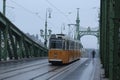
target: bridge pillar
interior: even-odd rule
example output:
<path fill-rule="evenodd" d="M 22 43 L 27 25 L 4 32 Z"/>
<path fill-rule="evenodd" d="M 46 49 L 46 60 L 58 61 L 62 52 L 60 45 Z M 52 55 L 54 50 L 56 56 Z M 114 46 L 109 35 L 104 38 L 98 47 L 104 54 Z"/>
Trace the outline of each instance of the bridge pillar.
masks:
<path fill-rule="evenodd" d="M 79 29 L 80 29 L 80 25 L 79 14 L 79 8 L 77 8 L 77 13 L 76 26 L 76 35 L 75 35 L 77 40 L 80 40 Z"/>

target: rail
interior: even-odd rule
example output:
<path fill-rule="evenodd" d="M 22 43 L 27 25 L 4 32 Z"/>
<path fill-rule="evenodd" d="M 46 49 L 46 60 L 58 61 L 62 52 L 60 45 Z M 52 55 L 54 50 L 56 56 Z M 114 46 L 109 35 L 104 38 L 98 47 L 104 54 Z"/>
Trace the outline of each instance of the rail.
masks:
<path fill-rule="evenodd" d="M 28 58 L 36 57 L 47 56 L 48 49 L 37 43 L 31 39 L 19 29 L 10 21 L 0 12 L 0 46 L 1 44 L 0 49 L 0 61 L 13 60 L 15 59 Z"/>

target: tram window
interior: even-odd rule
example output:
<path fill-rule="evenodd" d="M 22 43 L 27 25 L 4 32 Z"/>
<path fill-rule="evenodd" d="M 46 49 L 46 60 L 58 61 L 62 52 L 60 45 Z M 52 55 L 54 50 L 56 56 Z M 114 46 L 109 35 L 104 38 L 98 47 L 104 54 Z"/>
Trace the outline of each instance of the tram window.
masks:
<path fill-rule="evenodd" d="M 62 49 L 62 40 L 51 40 L 50 43 L 50 48 Z"/>
<path fill-rule="evenodd" d="M 76 49 L 78 49 L 78 43 L 76 43 Z"/>
<path fill-rule="evenodd" d="M 69 41 L 66 41 L 66 49 L 69 50 Z"/>
<path fill-rule="evenodd" d="M 63 48 L 65 51 L 65 41 L 63 41 Z"/>
<path fill-rule="evenodd" d="M 74 48 L 76 51 L 77 47 L 77 43 L 75 43 L 75 48 Z"/>
<path fill-rule="evenodd" d="M 75 48 L 77 51 L 78 47 L 78 43 L 76 42 Z"/>
<path fill-rule="evenodd" d="M 79 42 L 78 44 L 78 48 L 76 49 L 80 49 Z"/>
<path fill-rule="evenodd" d="M 70 43 L 70 50 L 73 50 L 74 48 L 74 42 L 72 40 Z"/>

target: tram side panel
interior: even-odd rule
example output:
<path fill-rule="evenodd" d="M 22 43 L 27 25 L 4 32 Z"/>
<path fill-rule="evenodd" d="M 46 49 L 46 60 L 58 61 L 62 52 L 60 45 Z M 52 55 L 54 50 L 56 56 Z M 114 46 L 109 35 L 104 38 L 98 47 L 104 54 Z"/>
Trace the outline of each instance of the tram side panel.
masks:
<path fill-rule="evenodd" d="M 49 62 L 52 63 L 59 63 L 66 64 L 76 60 L 80 59 L 80 54 L 81 56 L 80 51 L 81 50 L 56 50 L 54 49 L 52 50 L 53 49 L 49 50 Z"/>
<path fill-rule="evenodd" d="M 50 50 L 49 53 L 49 62 L 54 64 L 55 62 L 55 64 L 58 63 L 66 64 L 74 61 L 80 59 L 80 51 L 78 52 L 79 51 L 67 50 Z"/>
<path fill-rule="evenodd" d="M 64 64 L 69 63 L 68 56 L 68 51 L 64 50 L 50 50 L 49 53 L 49 62 L 52 63 L 60 63 Z"/>
<path fill-rule="evenodd" d="M 53 49 L 49 50 L 49 62 L 52 63 L 59 63 L 66 64 L 76 60 L 80 59 L 81 52 L 79 51 L 81 50 L 60 50 Z"/>
<path fill-rule="evenodd" d="M 49 45 L 50 47 L 49 54 L 48 58 L 49 56 L 49 62 L 52 63 L 60 63 L 64 64 L 69 63 L 78 59 L 80 59 L 80 45 L 81 45 L 79 41 L 68 39 L 70 38 L 67 38 L 63 35 L 59 35 L 59 37 L 56 36 L 58 35 L 54 35 L 50 38 L 50 42 L 49 40 L 50 44 Z"/>

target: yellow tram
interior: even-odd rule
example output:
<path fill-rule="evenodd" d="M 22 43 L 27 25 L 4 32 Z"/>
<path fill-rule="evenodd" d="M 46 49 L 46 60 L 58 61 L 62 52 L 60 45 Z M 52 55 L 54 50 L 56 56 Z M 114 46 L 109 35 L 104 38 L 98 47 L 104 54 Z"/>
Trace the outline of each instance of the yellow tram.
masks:
<path fill-rule="evenodd" d="M 80 51 L 82 47 L 82 46 L 80 42 L 81 41 L 77 41 L 75 40 L 70 38 L 64 34 L 52 34 L 49 40 L 49 52 L 48 57 L 49 63 L 55 64 L 59 63 L 66 64 L 76 60 L 79 60 L 81 55 L 81 51 Z"/>

